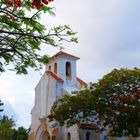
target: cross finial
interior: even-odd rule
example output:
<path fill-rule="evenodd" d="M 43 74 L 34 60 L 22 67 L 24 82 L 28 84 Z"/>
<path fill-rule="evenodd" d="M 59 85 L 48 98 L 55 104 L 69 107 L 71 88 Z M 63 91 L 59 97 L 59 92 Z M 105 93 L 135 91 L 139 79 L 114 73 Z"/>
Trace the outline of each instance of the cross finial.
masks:
<path fill-rule="evenodd" d="M 63 49 L 64 51 L 64 47 L 60 47 L 60 53 Z"/>

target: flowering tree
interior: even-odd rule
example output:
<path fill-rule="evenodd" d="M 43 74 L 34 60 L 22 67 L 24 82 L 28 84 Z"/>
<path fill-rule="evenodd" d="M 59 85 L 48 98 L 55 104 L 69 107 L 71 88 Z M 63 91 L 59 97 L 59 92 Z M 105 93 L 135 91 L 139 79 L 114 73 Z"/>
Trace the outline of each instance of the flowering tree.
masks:
<path fill-rule="evenodd" d="M 40 48 L 41 43 L 45 43 L 49 45 L 57 47 L 58 46 L 64 41 L 71 42 L 76 42 L 77 44 L 77 39 L 75 36 L 76 33 L 72 31 L 70 27 L 66 25 L 62 26 L 56 26 L 49 30 L 47 30 L 45 26 L 38 21 L 43 13 L 48 13 L 52 15 L 54 15 L 53 8 L 48 5 L 54 0 L 0 0 L 0 72 L 6 71 L 5 70 L 6 66 L 12 63 L 12 67 L 8 68 L 14 70 L 18 73 L 28 74 L 27 73 L 27 67 L 31 67 L 35 69 L 40 67 L 40 63 L 47 63 L 48 61 L 48 56 L 46 55 L 43 56 L 39 55 L 38 51 L 41 51 L 41 46 Z"/>
<path fill-rule="evenodd" d="M 51 114 L 48 117 L 52 120 L 54 120 L 60 123 L 60 125 L 64 125 L 65 124 L 70 125 L 82 123 L 90 123 L 98 125 L 98 127 L 102 130 L 108 126 L 109 126 L 109 135 L 114 136 L 127 136 L 131 134 L 134 136 L 138 136 L 138 128 L 140 128 L 140 120 L 139 122 L 140 114 L 140 69 L 129 70 L 127 69 L 119 69 L 121 70 L 114 69 L 113 71 L 106 75 L 97 83 L 93 84 L 89 88 L 79 91 L 74 92 L 76 96 L 67 95 L 62 98 L 58 99 L 54 104 L 52 108 Z"/>

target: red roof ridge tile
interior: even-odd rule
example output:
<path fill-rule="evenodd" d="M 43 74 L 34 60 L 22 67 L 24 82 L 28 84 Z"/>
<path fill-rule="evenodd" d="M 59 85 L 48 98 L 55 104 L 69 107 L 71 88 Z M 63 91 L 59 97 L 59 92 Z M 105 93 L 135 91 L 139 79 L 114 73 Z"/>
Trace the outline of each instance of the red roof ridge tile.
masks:
<path fill-rule="evenodd" d="M 88 84 L 82 80 L 78 77 L 76 78 L 78 82 L 79 82 L 81 86 L 86 86 Z"/>
<path fill-rule="evenodd" d="M 58 75 L 51 71 L 46 71 L 46 73 L 53 77 L 55 80 L 62 82 L 64 82 L 63 79 L 61 79 Z M 78 77 L 76 78 L 78 82 L 79 82 L 81 86 L 86 86 L 88 84 L 82 80 Z"/>
<path fill-rule="evenodd" d="M 50 58 L 52 59 L 59 56 L 63 55 L 64 56 L 72 57 L 77 59 L 81 59 L 78 57 L 65 52 L 61 51 L 57 53 Z"/>
<path fill-rule="evenodd" d="M 83 123 L 79 124 L 80 129 L 81 128 L 90 129 L 94 129 L 99 130 L 99 126 L 98 128 L 97 124 L 90 124 Z"/>
<path fill-rule="evenodd" d="M 64 82 L 63 79 L 62 79 L 57 75 L 51 71 L 46 71 L 47 73 L 48 74 L 54 78 L 56 80 L 62 82 Z"/>

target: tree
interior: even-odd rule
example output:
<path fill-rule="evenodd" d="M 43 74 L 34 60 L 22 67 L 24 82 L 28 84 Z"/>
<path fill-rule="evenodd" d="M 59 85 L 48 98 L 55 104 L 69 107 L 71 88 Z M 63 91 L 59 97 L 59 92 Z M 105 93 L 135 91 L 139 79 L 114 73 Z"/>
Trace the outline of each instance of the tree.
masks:
<path fill-rule="evenodd" d="M 27 74 L 27 68 L 30 67 L 36 69 L 40 68 L 40 63 L 47 63 L 49 58 L 48 55 L 40 55 L 39 51 L 41 51 L 41 43 L 43 43 L 56 47 L 62 44 L 64 41 L 69 42 L 77 42 L 77 38 L 75 36 L 76 33 L 72 31 L 70 27 L 66 25 L 62 26 L 57 26 L 47 30 L 45 26 L 46 25 L 41 24 L 39 20 L 43 14 L 48 13 L 52 15 L 54 15 L 53 8 L 47 5 L 49 4 L 49 3 L 53 1 L 53 0 L 14 0 L 15 1 L 9 0 L 1 0 L 0 3 L 0 72 L 2 72 L 6 70 L 6 66 L 8 65 L 8 69 L 15 70 L 18 74 L 23 73 L 23 74 Z"/>
<path fill-rule="evenodd" d="M 51 113 L 48 117 L 52 120 L 58 121 L 60 125 L 61 125 L 67 124 L 68 126 L 78 123 L 76 124 L 85 123 L 93 123 L 97 125 L 102 130 L 108 126 L 110 131 L 109 135 L 114 136 L 127 136 L 129 135 L 138 136 L 138 130 L 140 127 L 140 120 L 139 122 L 140 114 L 140 69 L 128 70 L 130 69 L 119 69 L 121 70 L 114 69 L 114 70 L 106 75 L 98 82 L 93 84 L 89 88 L 79 91 L 74 92 L 75 96 L 73 95 L 67 95 L 62 98 L 58 99 L 54 104 L 52 108 Z"/>
<path fill-rule="evenodd" d="M 14 132 L 13 128 L 15 124 L 13 120 L 13 119 L 10 118 L 10 120 L 7 116 L 3 116 L 2 118 L 1 116 L 0 123 L 0 140 L 12 140 L 13 134 L 14 136 Z"/>
<path fill-rule="evenodd" d="M 14 122 L 13 118 L 8 118 L 8 116 L 4 115 L 2 116 L 0 116 L 0 140 L 27 140 L 28 138 L 28 130 L 23 127 L 18 127 L 16 130 L 15 128 L 16 124 L 15 126 L 15 120 Z M 3 105 L 3 103 L 0 104 Z"/>
<path fill-rule="evenodd" d="M 27 131 L 24 127 L 20 127 L 17 129 L 15 129 L 14 133 L 13 140 L 27 140 L 28 138 L 28 129 Z"/>
<path fill-rule="evenodd" d="M 14 118 L 8 118 L 8 117 L 4 115 L 5 116 L 1 116 L 0 121 L 0 140 L 27 140 L 28 138 L 28 130 L 23 127 L 17 127 L 19 128 L 15 129 L 15 122 L 13 119 Z"/>

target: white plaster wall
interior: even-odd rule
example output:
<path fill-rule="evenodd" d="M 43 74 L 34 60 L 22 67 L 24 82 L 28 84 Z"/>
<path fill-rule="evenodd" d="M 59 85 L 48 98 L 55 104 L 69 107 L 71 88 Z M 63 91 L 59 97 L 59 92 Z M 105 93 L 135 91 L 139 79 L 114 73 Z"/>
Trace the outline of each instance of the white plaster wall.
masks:
<path fill-rule="evenodd" d="M 46 70 L 47 72 L 50 65 L 51 67 L 51 71 L 54 72 L 54 64 L 57 63 L 57 75 L 63 79 L 64 81 L 65 82 L 66 82 L 72 85 L 76 83 L 77 80 L 76 79 L 77 74 L 76 71 L 76 61 L 78 60 L 72 57 L 62 56 L 61 57 L 53 58 L 55 59 L 51 60 L 50 61 L 46 66 Z M 69 81 L 70 80 L 66 80 L 66 70 L 65 72 L 66 68 L 66 62 L 70 62 L 71 64 L 72 79 Z"/>
<path fill-rule="evenodd" d="M 36 132 L 36 131 L 38 128 L 40 124 L 40 123 L 39 119 L 45 117 L 46 117 L 47 105 L 47 92 L 48 78 L 46 73 L 44 73 L 44 74 L 37 85 L 35 89 L 35 102 L 34 106 L 32 110 L 32 116 L 31 127 L 32 131 Z"/>
<path fill-rule="evenodd" d="M 40 101 L 41 107 L 41 115 L 40 113 L 41 117 L 40 115 L 41 118 L 46 117 L 47 107 L 47 93 L 48 95 L 47 89 L 49 88 L 47 88 L 49 80 L 48 81 L 48 77 L 46 73 L 45 73 L 41 79 L 41 103 Z"/>
<path fill-rule="evenodd" d="M 54 64 L 57 63 L 57 74 L 60 78 L 64 80 L 64 83 L 56 81 L 55 79 L 48 74 L 46 73 L 43 75 L 35 89 L 35 104 L 32 110 L 32 120 L 31 131 L 34 131 L 36 134 L 37 129 L 39 128 L 40 124 L 39 118 L 48 116 L 50 113 L 51 108 L 54 102 L 63 95 L 63 88 L 70 87 L 72 87 L 72 89 L 77 89 L 77 91 L 80 87 L 80 86 L 76 79 L 77 74 L 76 71 L 76 61 L 77 59 L 69 57 L 65 57 L 61 56 L 62 57 L 55 58 L 49 62 L 46 66 L 46 71 L 47 71 L 49 66 L 51 66 L 51 69 L 53 73 L 54 71 Z M 69 131 L 71 134 L 71 140 L 79 140 L 79 130 L 77 126 L 78 125 L 76 125 L 69 128 L 65 127 L 61 128 L 61 130 L 60 131 L 63 137 L 61 140 L 67 140 L 67 135 Z M 66 62 L 70 62 L 71 64 L 72 79 L 70 80 L 66 80 Z M 48 122 L 48 120 L 46 121 L 47 125 L 47 129 L 50 134 L 51 131 L 51 123 Z"/>
<path fill-rule="evenodd" d="M 57 75 L 59 75 L 60 71 L 60 58 L 56 58 L 54 59 L 49 61 L 48 65 L 47 63 L 45 70 L 46 69 L 47 72 L 49 68 L 49 66 L 51 66 L 51 71 L 54 72 L 54 64 L 57 63 Z"/>
<path fill-rule="evenodd" d="M 35 89 L 35 102 L 34 106 L 32 110 L 32 119 L 31 123 L 32 121 L 31 126 L 31 131 L 36 131 L 36 130 L 39 125 L 40 124 L 39 119 L 41 112 L 41 106 L 40 101 L 41 103 L 41 95 L 40 97 L 41 89 L 41 83 L 39 80 L 39 82 Z"/>
<path fill-rule="evenodd" d="M 89 140 L 95 140 L 96 138 L 95 130 L 86 129 L 82 129 L 81 134 L 81 139 L 79 140 L 86 140 L 86 135 L 88 131 L 90 133 L 90 137 Z M 103 138 L 102 140 L 104 140 Z"/>
<path fill-rule="evenodd" d="M 61 57 L 60 60 L 60 69 L 61 67 L 60 75 L 59 76 L 64 80 L 65 84 L 66 82 L 70 85 L 74 85 L 76 82 L 76 74 L 77 76 L 76 69 L 76 59 L 69 57 Z M 70 62 L 71 64 L 71 75 L 72 73 L 71 77 L 72 76 L 71 78 L 73 79 L 69 80 L 66 80 L 66 62 Z"/>
<path fill-rule="evenodd" d="M 69 132 L 71 136 L 71 140 L 79 140 L 79 130 L 77 125 L 73 125 L 75 126 L 72 126 L 68 128 L 66 127 L 67 126 L 63 127 L 63 140 L 67 140 L 67 136 Z"/>
<path fill-rule="evenodd" d="M 48 99 L 47 102 L 48 100 L 47 107 L 47 117 L 50 113 L 50 111 L 53 104 L 56 100 L 56 85 L 57 81 L 53 78 L 49 76 L 48 79 L 49 83 L 48 81 L 48 88 L 47 86 L 48 90 Z"/>
<path fill-rule="evenodd" d="M 56 99 L 57 99 L 63 96 L 63 83 L 61 82 L 57 82 L 56 85 Z"/>
<path fill-rule="evenodd" d="M 32 131 L 34 131 L 35 132 L 38 128 L 40 124 L 39 118 L 44 118 L 44 117 L 46 118 L 50 113 L 51 108 L 53 104 L 56 100 L 58 98 L 61 96 L 62 96 L 62 84 L 64 84 L 60 82 L 60 83 L 58 82 L 53 78 L 49 75 L 48 75 L 45 73 L 42 77 L 38 84 L 37 85 L 35 89 L 35 104 L 32 110 L 32 120 L 31 127 Z"/>

